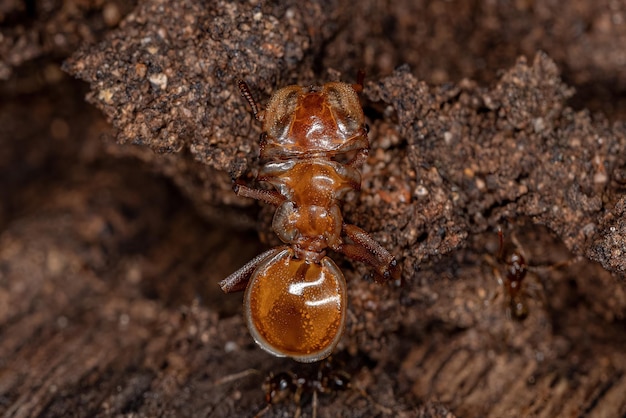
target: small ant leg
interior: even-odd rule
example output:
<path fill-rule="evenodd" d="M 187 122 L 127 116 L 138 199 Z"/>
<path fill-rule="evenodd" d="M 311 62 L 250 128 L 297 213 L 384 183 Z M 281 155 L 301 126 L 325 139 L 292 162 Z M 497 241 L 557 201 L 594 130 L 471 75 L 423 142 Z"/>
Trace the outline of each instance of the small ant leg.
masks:
<path fill-rule="evenodd" d="M 524 260 L 528 259 L 523 246 L 518 239 L 515 233 L 510 234 L 511 241 L 515 247 L 515 250 L 522 258 Z"/>
<path fill-rule="evenodd" d="M 256 418 L 260 418 L 264 416 L 270 409 L 272 405 L 273 404 L 267 404 L 253 417 Z"/>
<path fill-rule="evenodd" d="M 250 368 L 243 371 L 225 376 L 218 379 L 214 382 L 214 386 L 218 386 L 236 381 L 254 374 L 259 374 L 260 372 L 255 369 Z"/>
<path fill-rule="evenodd" d="M 300 382 L 302 383 L 297 386 L 293 399 L 297 406 L 295 411 L 294 418 L 301 418 L 302 412 L 302 404 L 301 406 L 302 397 L 304 390 L 304 386 L 305 382 Z"/>
<path fill-rule="evenodd" d="M 312 418 L 317 418 L 318 400 L 318 391 L 316 390 L 313 391 L 312 402 Z"/>
<path fill-rule="evenodd" d="M 259 255 L 250 261 L 238 270 L 220 282 L 219 284 L 222 290 L 226 293 L 230 293 L 244 290 L 246 287 L 251 276 L 258 266 L 267 259 L 275 255 L 287 247 L 275 247 Z"/>
<path fill-rule="evenodd" d="M 253 115 L 256 120 L 261 121 L 264 119 L 264 112 L 259 110 L 258 104 L 256 102 L 246 82 L 242 80 L 238 80 L 238 86 L 242 96 L 247 101 L 250 106 L 252 110 Z"/>
<path fill-rule="evenodd" d="M 379 276 L 385 281 L 391 279 L 396 280 L 400 280 L 400 269 L 397 264 L 397 260 L 383 247 L 377 242 L 366 232 L 360 228 L 354 225 L 344 223 L 342 228 L 345 235 L 352 240 L 355 244 L 341 244 L 336 250 L 344 254 L 349 257 L 368 264 L 372 266 Z"/>
<path fill-rule="evenodd" d="M 272 190 L 254 189 L 244 185 L 236 183 L 233 187 L 233 189 L 238 196 L 251 198 L 265 202 L 276 207 L 280 206 L 286 199 L 285 197 L 281 195 L 278 191 Z"/>

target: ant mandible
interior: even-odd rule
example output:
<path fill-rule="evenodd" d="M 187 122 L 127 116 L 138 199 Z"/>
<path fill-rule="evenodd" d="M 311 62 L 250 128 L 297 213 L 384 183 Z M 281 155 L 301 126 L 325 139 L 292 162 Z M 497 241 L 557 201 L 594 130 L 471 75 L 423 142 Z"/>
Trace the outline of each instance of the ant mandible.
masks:
<path fill-rule="evenodd" d="M 364 74 L 360 71 L 357 83 L 352 85 L 339 82 L 329 82 L 320 87 L 287 86 L 274 93 L 264 111 L 260 111 L 246 83 L 240 80 L 238 86 L 243 97 L 250 104 L 254 118 L 263 123 L 260 145 L 260 158 L 263 165 L 256 180 L 270 184 L 274 190 L 258 189 L 235 183 L 234 190 L 237 195 L 256 199 L 277 207 L 271 228 L 286 245 L 273 248 L 259 255 L 219 283 L 225 293 L 245 290 L 244 311 L 250 333 L 261 348 L 277 357 L 287 356 L 301 362 L 314 362 L 329 356 L 341 337 L 346 317 L 346 285 L 344 276 L 333 260 L 326 255 L 327 248 L 369 265 L 373 268 L 378 281 L 399 280 L 400 270 L 394 257 L 361 228 L 344 222 L 339 203 L 347 191 L 360 189 L 360 168 L 367 158 L 369 147 L 368 130 L 358 96 L 362 90 Z"/>

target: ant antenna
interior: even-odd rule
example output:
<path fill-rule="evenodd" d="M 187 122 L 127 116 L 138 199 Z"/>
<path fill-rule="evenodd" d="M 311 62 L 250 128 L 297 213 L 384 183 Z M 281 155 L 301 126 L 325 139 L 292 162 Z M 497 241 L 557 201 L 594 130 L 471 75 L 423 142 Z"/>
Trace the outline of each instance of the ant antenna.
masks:
<path fill-rule="evenodd" d="M 352 87 L 357 93 L 361 93 L 363 91 L 363 87 L 365 76 L 365 71 L 361 69 L 360 69 L 357 74 L 357 81 L 356 83 L 352 85 Z"/>
<path fill-rule="evenodd" d="M 255 119 L 259 121 L 261 120 L 260 113 L 258 106 L 246 82 L 242 80 L 238 80 L 238 86 L 242 96 L 249 104 L 252 110 L 253 115 Z"/>

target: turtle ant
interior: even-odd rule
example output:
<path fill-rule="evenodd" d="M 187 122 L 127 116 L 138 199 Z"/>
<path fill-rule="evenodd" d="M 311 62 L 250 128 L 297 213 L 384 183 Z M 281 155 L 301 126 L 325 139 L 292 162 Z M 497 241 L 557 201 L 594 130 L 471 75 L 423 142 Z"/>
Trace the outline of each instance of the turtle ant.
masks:
<path fill-rule="evenodd" d="M 363 72 L 354 85 L 330 81 L 320 87 L 287 86 L 274 93 L 265 109 L 261 112 L 245 81 L 237 82 L 242 95 L 249 104 L 256 120 L 264 123 L 260 143 L 260 157 L 263 165 L 256 180 L 272 185 L 272 190 L 252 188 L 236 182 L 234 189 L 237 195 L 259 200 L 276 207 L 272 228 L 285 245 L 273 248 L 259 255 L 219 283 L 225 293 L 244 290 L 244 312 L 251 335 L 261 348 L 278 357 L 290 357 L 301 362 L 314 362 L 328 357 L 340 339 L 345 324 L 347 296 L 345 278 L 333 260 L 325 254 L 328 248 L 371 266 L 379 281 L 399 280 L 400 270 L 395 258 L 361 228 L 344 222 L 339 204 L 346 192 L 359 189 L 361 180 L 359 169 L 367 158 L 369 147 L 368 130 L 358 96 L 363 88 Z"/>

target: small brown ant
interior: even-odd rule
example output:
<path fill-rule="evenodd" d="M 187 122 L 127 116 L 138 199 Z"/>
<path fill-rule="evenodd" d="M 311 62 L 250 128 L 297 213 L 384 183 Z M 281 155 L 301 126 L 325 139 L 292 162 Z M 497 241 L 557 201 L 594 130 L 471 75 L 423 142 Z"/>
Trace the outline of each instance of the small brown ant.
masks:
<path fill-rule="evenodd" d="M 486 260 L 492 265 L 494 273 L 499 283 L 504 287 L 505 293 L 506 313 L 507 317 L 520 321 L 524 321 L 529 315 L 527 280 L 525 280 L 529 271 L 541 277 L 540 272 L 550 271 L 567 266 L 580 260 L 580 257 L 576 257 L 563 261 L 548 265 L 535 265 L 531 266 L 527 264 L 527 256 L 524 251 L 523 247 L 514 234 L 511 234 L 509 238 L 512 244 L 512 248 L 506 249 L 503 230 L 498 226 L 498 251 L 494 262 L 489 256 Z M 504 278 L 501 272 L 502 265 L 504 268 Z M 544 289 L 540 295 L 545 299 Z M 544 288 L 544 282 L 540 287 Z"/>
<path fill-rule="evenodd" d="M 506 292 L 508 302 L 507 311 L 507 316 L 522 321 L 528 317 L 528 307 L 522 289 L 523 281 L 528 271 L 528 267 L 526 263 L 526 257 L 521 246 L 514 236 L 510 237 L 514 242 L 516 249 L 505 254 L 504 238 L 502 229 L 498 228 L 499 247 L 497 260 L 505 266 L 506 275 L 503 281 L 497 269 L 495 270 L 499 282 L 503 284 Z"/>
<path fill-rule="evenodd" d="M 363 72 L 354 85 L 330 81 L 320 87 L 288 86 L 277 91 L 271 98 L 265 110 L 261 112 L 245 81 L 237 82 L 241 93 L 252 109 L 253 116 L 263 124 L 260 146 L 260 159 L 264 165 L 256 179 L 272 186 L 273 190 L 252 188 L 238 183 L 234 188 L 237 195 L 259 200 L 276 207 L 272 228 L 285 245 L 273 248 L 259 255 L 219 283 L 225 293 L 245 290 L 244 311 L 250 333 L 261 348 L 277 357 L 287 356 L 301 362 L 315 362 L 329 356 L 341 337 L 345 323 L 347 297 L 345 278 L 333 260 L 326 255 L 327 248 L 370 265 L 380 281 L 399 280 L 400 272 L 396 259 L 360 227 L 343 222 L 339 202 L 349 190 L 359 190 L 361 181 L 359 170 L 367 158 L 369 147 L 368 130 L 358 96 L 363 88 Z"/>
<path fill-rule="evenodd" d="M 338 367 L 328 358 L 319 363 L 316 373 L 300 373 L 292 371 L 282 372 L 276 374 L 272 373 L 266 378 L 263 384 L 263 388 L 265 392 L 265 397 L 266 405 L 256 416 L 261 417 L 274 405 L 291 399 L 296 406 L 295 418 L 301 416 L 302 403 L 304 396 L 312 396 L 312 416 L 315 418 L 317 414 L 318 402 L 318 394 L 327 394 L 338 391 L 346 390 L 350 384 L 350 375 L 340 367 Z"/>
<path fill-rule="evenodd" d="M 391 416 L 394 412 L 386 407 L 375 402 L 369 394 L 362 389 L 352 384 L 352 377 L 346 369 L 346 364 L 339 359 L 341 352 L 338 356 L 332 356 L 327 358 L 315 365 L 301 365 L 292 371 L 276 373 L 270 373 L 263 383 L 266 405 L 255 417 L 261 417 L 269 411 L 276 404 L 292 401 L 296 406 L 295 417 L 299 418 L 302 414 L 302 404 L 310 399 L 312 411 L 312 417 L 316 418 L 318 409 L 318 395 L 335 393 L 341 391 L 351 390 L 356 392 L 361 396 L 369 401 L 373 408 L 382 414 Z"/>

